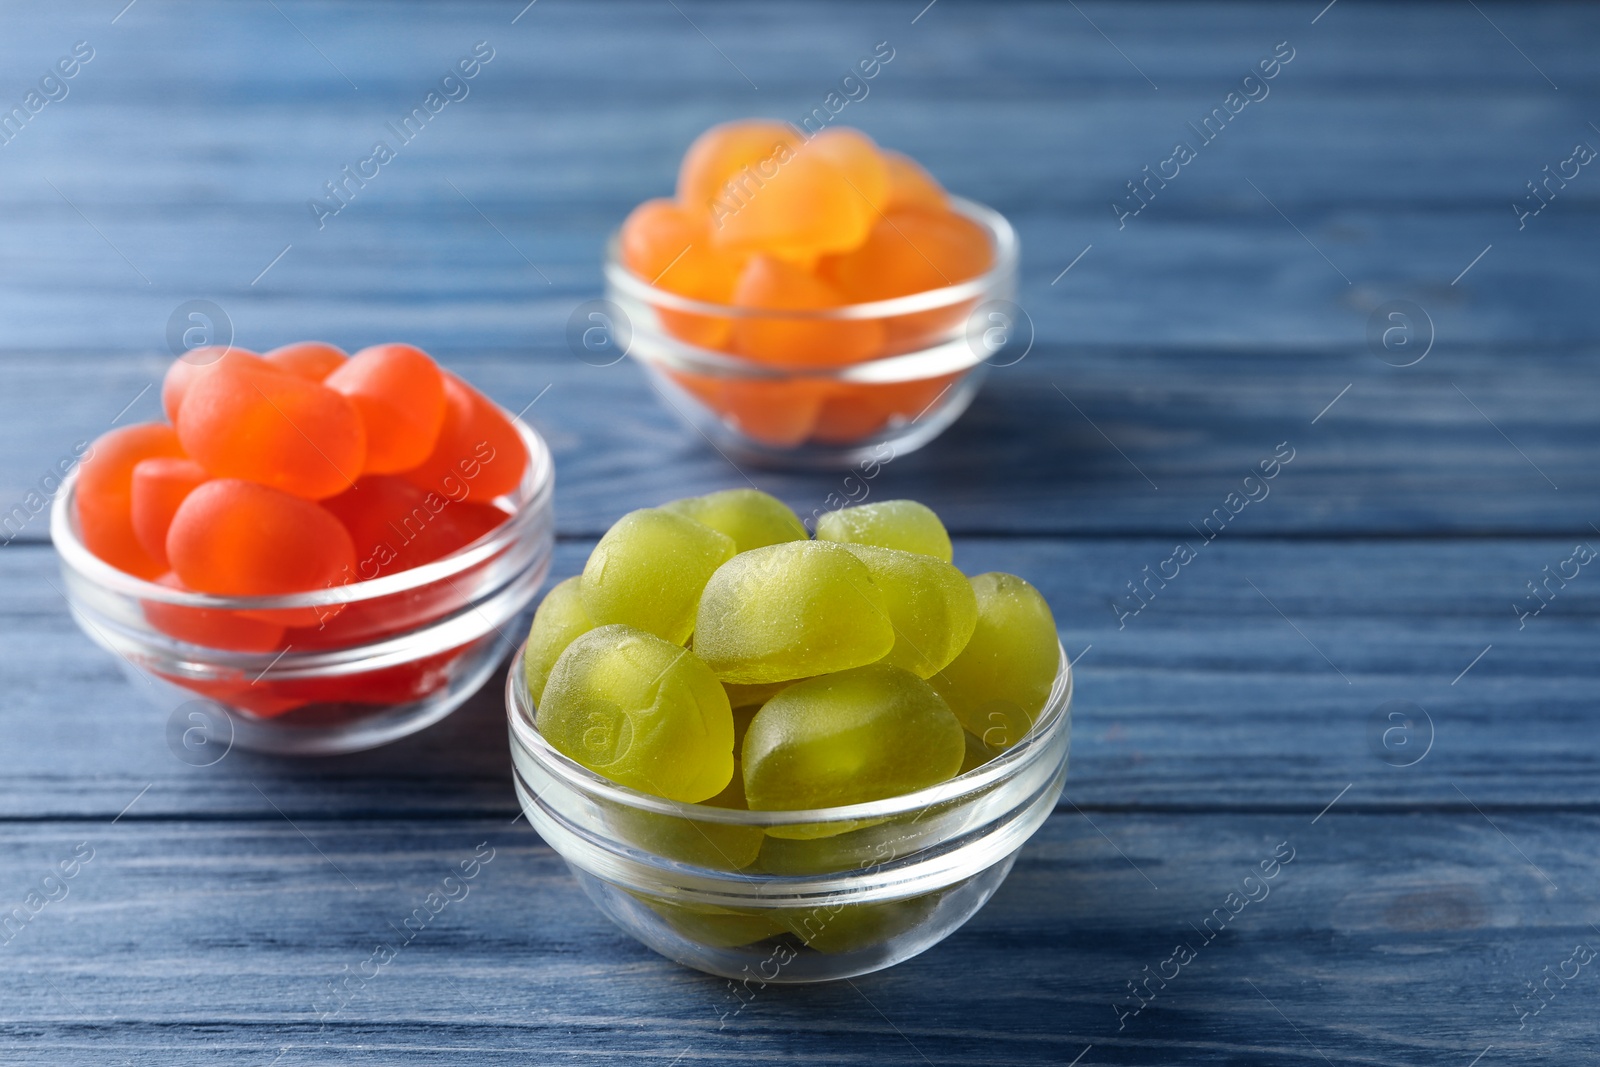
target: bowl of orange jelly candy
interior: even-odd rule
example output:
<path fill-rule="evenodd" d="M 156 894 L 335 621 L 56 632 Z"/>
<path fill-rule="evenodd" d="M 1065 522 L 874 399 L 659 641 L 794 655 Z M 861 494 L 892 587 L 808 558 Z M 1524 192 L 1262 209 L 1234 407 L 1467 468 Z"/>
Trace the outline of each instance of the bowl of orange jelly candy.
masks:
<path fill-rule="evenodd" d="M 553 543 L 553 464 L 540 436 L 412 345 L 379 344 L 349 356 L 331 345 L 304 341 L 260 355 L 234 347 L 194 349 L 174 362 L 163 381 L 162 401 L 168 420 L 113 429 L 97 439 L 55 499 L 50 526 L 72 612 L 87 635 L 117 655 L 127 674 L 169 714 L 168 736 L 180 758 L 202 761 L 232 745 L 268 752 L 322 754 L 367 749 L 415 732 L 447 715 L 481 687 L 509 650 L 502 631 L 523 611 L 545 578 Z"/>
<path fill-rule="evenodd" d="M 955 420 L 975 396 L 985 366 L 1006 342 L 989 311 L 1013 306 L 1018 244 L 1004 217 L 979 204 L 951 196 L 909 156 L 882 149 L 858 130 L 833 126 L 811 135 L 781 121 L 749 120 L 715 126 L 696 139 L 682 161 L 675 198 L 649 200 L 633 210 L 610 243 L 605 271 L 609 300 L 625 324 L 596 320 L 600 342 L 625 351 L 647 369 L 667 404 L 728 453 L 780 465 L 845 466 L 922 446 Z"/>

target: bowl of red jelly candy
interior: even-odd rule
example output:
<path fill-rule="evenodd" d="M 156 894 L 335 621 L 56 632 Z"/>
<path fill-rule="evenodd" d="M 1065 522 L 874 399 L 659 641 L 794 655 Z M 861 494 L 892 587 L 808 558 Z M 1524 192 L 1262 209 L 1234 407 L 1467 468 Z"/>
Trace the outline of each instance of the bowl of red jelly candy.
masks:
<path fill-rule="evenodd" d="M 198 348 L 177 359 L 163 380 L 162 401 L 168 421 L 116 428 L 98 438 L 55 499 L 51 526 L 73 615 L 88 635 L 118 656 L 125 669 L 181 725 L 207 734 L 194 740 L 282 753 L 319 754 L 360 750 L 392 741 L 440 720 L 482 686 L 509 648 L 501 630 L 522 612 L 546 576 L 553 539 L 551 456 L 541 437 L 414 346 L 384 343 L 348 356 L 332 345 L 304 341 L 260 355 L 238 348 Z"/>
<path fill-rule="evenodd" d="M 948 194 L 928 172 L 904 154 L 882 149 L 859 130 L 833 126 L 813 134 L 781 121 L 749 120 L 716 125 L 696 139 L 681 162 L 675 198 L 647 200 L 631 213 L 611 242 L 605 270 L 614 323 L 601 311 L 580 337 L 596 354 L 623 349 L 646 368 L 668 405 L 728 454 L 785 466 L 847 466 L 903 454 L 928 442 L 960 416 L 977 392 L 983 371 L 1019 329 L 1013 298 L 1019 246 L 1013 229 L 997 211 Z"/>

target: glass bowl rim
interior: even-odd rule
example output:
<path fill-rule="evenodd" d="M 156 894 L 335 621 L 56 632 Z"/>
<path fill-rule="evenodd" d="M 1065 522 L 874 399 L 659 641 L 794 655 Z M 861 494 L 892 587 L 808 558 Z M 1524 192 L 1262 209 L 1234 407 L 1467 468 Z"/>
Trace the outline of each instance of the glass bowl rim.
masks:
<path fill-rule="evenodd" d="M 174 589 L 124 572 L 91 553 L 78 534 L 72 514 L 72 502 L 81 465 L 67 474 L 51 505 L 50 535 L 56 551 L 66 565 L 96 585 L 125 596 L 195 609 L 262 611 L 356 604 L 417 590 L 465 572 L 500 553 L 521 536 L 530 517 L 548 509 L 553 495 L 554 461 L 547 443 L 535 429 L 495 405 L 515 428 L 528 451 L 529 461 L 520 486 L 510 495 L 517 503 L 505 522 L 456 552 L 426 564 L 384 576 L 306 592 L 271 596 L 227 596 Z"/>
<path fill-rule="evenodd" d="M 526 713 L 532 706 L 521 665 L 527 642 L 519 645 L 508 672 L 506 691 L 507 716 L 513 745 L 532 757 L 549 773 L 577 793 L 635 810 L 700 822 L 765 828 L 803 823 L 824 823 L 879 819 L 906 814 L 976 795 L 1017 776 L 1046 756 L 1056 735 L 1069 728 L 1073 683 L 1072 666 L 1058 638 L 1058 670 L 1044 709 L 1022 740 L 969 772 L 914 792 L 857 804 L 811 809 L 753 811 L 674 801 L 626 787 L 586 768 L 554 748 L 537 729 Z"/>
<path fill-rule="evenodd" d="M 834 308 L 799 310 L 760 309 L 700 301 L 660 288 L 628 269 L 620 260 L 620 227 L 607 239 L 604 272 L 606 282 L 628 296 L 658 308 L 722 318 L 757 318 L 767 320 L 830 322 L 848 320 L 876 320 L 949 307 L 988 294 L 1015 274 L 1019 257 L 1019 240 L 1013 227 L 1001 212 L 975 201 L 950 194 L 950 208 L 984 228 L 995 248 L 994 264 L 982 274 L 962 282 L 888 299 L 847 304 Z"/>

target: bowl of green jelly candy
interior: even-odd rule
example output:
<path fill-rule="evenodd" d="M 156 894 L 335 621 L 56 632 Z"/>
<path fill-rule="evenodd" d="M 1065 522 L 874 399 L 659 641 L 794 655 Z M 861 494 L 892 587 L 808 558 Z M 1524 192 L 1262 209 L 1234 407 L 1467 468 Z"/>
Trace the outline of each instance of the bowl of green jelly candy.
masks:
<path fill-rule="evenodd" d="M 1009 574 L 963 576 L 950 565 L 950 543 L 933 512 L 906 500 L 824 515 L 814 541 L 783 504 L 749 489 L 632 511 L 603 537 L 582 574 L 554 586 L 508 676 L 506 698 L 516 794 L 530 824 L 563 859 L 594 904 L 628 934 L 668 959 L 745 984 L 821 982 L 870 973 L 911 958 L 952 934 L 988 901 L 1059 799 L 1068 765 L 1072 676 L 1047 605 L 1030 584 Z M 820 629 L 810 610 L 832 595 L 863 602 L 833 611 Z"/>

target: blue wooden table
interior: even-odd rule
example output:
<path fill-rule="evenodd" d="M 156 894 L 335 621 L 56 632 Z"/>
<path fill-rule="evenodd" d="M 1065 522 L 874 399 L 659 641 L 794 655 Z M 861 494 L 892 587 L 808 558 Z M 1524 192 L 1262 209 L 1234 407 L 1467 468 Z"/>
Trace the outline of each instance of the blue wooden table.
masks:
<path fill-rule="evenodd" d="M 0 502 L 25 504 L 0 553 L 0 911 L 23 910 L 0 938 L 0 1062 L 248 1065 L 345 1063 L 1250 1064 L 1592 1063 L 1600 1053 L 1599 569 L 1587 560 L 1600 542 L 1600 172 L 1583 157 L 1600 147 L 1599 11 L 1565 4 L 986 4 L 949 0 L 840 5 L 512 0 L 465 5 L 97 0 L 79 5 L 9 5 L 0 21 L 0 186 Z M 655 401 L 632 363 L 594 368 L 567 350 L 566 317 L 599 292 L 601 243 L 633 203 L 669 190 L 679 154 L 699 129 L 728 117 L 807 115 L 882 41 L 894 57 L 839 118 L 924 161 L 950 188 L 1006 212 L 1023 237 L 1022 297 L 1036 340 L 942 439 L 847 486 L 842 474 L 744 473 L 806 514 L 836 494 L 924 499 L 948 518 L 963 569 L 1017 571 L 1043 588 L 1079 668 L 1072 770 L 1065 797 L 990 905 L 927 955 L 851 984 L 765 990 L 735 1015 L 727 983 L 675 967 L 608 926 L 515 811 L 500 695 L 492 685 L 443 724 L 378 752 L 312 762 L 234 753 L 203 769 L 180 762 L 166 744 L 166 720 L 73 625 L 61 600 L 45 523 L 25 502 L 78 440 L 155 415 L 172 319 L 209 300 L 249 348 L 320 337 L 352 348 L 391 338 L 419 343 L 529 417 L 556 450 L 560 538 L 552 577 L 575 573 L 600 530 L 624 510 L 744 480 Z M 472 886 L 380 969 L 368 961 L 451 868 L 484 849 L 492 856 Z M 1273 855 L 1292 855 L 1265 898 L 1243 900 L 1241 878 Z M 449 99 L 409 141 L 390 130 L 437 89 Z M 468 83 L 441 82 L 473 50 L 493 53 Z M 382 139 L 395 150 L 374 176 L 347 182 Z M 1276 455 L 1282 465 L 1265 492 L 1244 477 Z"/>

